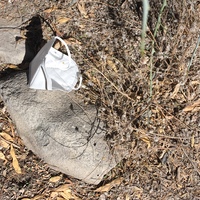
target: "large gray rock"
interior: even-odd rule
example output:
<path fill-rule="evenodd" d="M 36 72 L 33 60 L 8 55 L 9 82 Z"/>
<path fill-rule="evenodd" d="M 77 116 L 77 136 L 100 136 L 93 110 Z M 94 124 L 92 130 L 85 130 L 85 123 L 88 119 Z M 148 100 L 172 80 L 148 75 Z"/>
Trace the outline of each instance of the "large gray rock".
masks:
<path fill-rule="evenodd" d="M 0 18 L 0 39 L 1 43 L 0 48 L 0 64 L 5 63 L 19 64 L 23 61 L 25 54 L 26 49 L 25 48 L 25 40 L 20 40 L 22 41 L 17 42 L 17 38 L 19 38 L 21 37 L 20 30 L 19 28 L 13 28 L 23 23 L 19 20 L 12 20 Z"/>
<path fill-rule="evenodd" d="M 53 168 L 66 174 L 67 174 L 91 184 L 98 184 L 109 170 L 115 166 L 117 162 L 111 154 L 106 142 L 104 140 L 104 131 L 96 118 L 96 109 L 93 107 L 85 107 L 76 97 L 73 93 L 67 93 L 60 91 L 46 91 L 29 89 L 27 85 L 26 73 L 17 73 L 4 78 L 0 77 L 0 93 L 1 97 L 5 103 L 10 114 L 15 123 L 19 133 L 26 146 L 35 153 Z"/>

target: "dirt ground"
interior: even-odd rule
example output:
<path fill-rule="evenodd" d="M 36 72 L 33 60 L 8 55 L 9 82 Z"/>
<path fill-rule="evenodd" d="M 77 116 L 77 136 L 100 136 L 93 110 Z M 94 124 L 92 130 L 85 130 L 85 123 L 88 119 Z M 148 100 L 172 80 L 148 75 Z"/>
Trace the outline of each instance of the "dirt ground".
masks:
<path fill-rule="evenodd" d="M 141 40 L 142 14 L 142 0 L 100 0 L 96 1 L 88 0 L 46 0 L 42 1 L 36 0 L 2 0 L 0 4 L 1 8 L 0 12 L 2 17 L 19 18 L 24 22 L 20 27 L 23 38 L 37 41 L 34 46 L 36 53 L 41 47 L 44 40 L 48 40 L 55 35 L 62 37 L 68 44 L 74 58 L 80 67 L 83 77 L 83 88 L 76 93 L 88 104 L 94 104 L 98 107 L 100 119 L 104 122 L 107 129 L 106 140 L 110 146 L 111 151 L 115 149 L 122 149 L 127 152 L 125 157 L 104 179 L 98 186 L 89 185 L 53 170 L 26 148 L 18 135 L 12 120 L 2 101 L 0 105 L 0 199 L 5 200 L 40 200 L 44 199 L 61 200 L 67 199 L 100 200 L 149 200 L 153 199 L 164 200 L 200 200 L 200 49 L 199 45 L 200 39 L 200 1 L 194 0 L 175 1 L 169 0 L 162 11 L 163 1 L 151 0 L 145 42 L 145 51 L 142 55 L 140 50 Z M 32 27 L 42 30 L 43 40 L 38 41 L 34 35 L 29 34 L 31 29 L 28 25 L 34 17 L 40 18 L 40 27 Z M 3 70 L 10 66 L 4 65 Z M 155 29 L 159 25 L 156 34 Z"/>

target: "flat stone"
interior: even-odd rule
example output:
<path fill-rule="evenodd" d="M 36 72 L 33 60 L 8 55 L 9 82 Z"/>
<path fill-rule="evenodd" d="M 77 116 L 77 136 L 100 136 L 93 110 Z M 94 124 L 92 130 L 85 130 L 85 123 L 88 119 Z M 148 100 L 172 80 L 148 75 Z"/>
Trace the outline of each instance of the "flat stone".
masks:
<path fill-rule="evenodd" d="M 25 40 L 21 40 L 20 42 L 17 42 L 17 38 L 21 37 L 20 30 L 19 28 L 11 28 L 20 25 L 21 21 L 19 20 L 11 20 L 0 18 L 0 39 L 1 43 L 0 48 L 0 64 L 7 63 L 18 64 L 22 63 L 23 60 L 25 55 L 26 50 L 25 47 Z"/>
<path fill-rule="evenodd" d="M 15 19 L 11 18 L 0 18 L 0 38 L 1 42 L 0 51 L 0 64 L 13 64 L 18 65 L 28 63 L 30 63 L 37 53 L 39 48 L 45 43 L 45 40 L 43 39 L 42 30 L 41 20 L 39 16 L 35 16 L 31 18 L 23 21 L 23 22 L 18 18 Z"/>
<path fill-rule="evenodd" d="M 102 125 L 97 119 L 96 116 L 97 112 L 95 107 L 91 106 L 86 106 L 78 99 L 74 93 L 68 93 L 61 91 L 55 91 L 33 90 L 28 87 L 26 73 L 22 72 L 18 72 L 7 76 L 0 76 L 0 95 L 16 125 L 19 134 L 23 140 L 26 146 L 46 162 L 52 168 L 90 184 L 97 184 L 102 180 L 103 176 L 111 170 L 117 163 L 114 156 L 111 153 L 107 144 L 104 140 L 105 130 L 103 130 Z"/>

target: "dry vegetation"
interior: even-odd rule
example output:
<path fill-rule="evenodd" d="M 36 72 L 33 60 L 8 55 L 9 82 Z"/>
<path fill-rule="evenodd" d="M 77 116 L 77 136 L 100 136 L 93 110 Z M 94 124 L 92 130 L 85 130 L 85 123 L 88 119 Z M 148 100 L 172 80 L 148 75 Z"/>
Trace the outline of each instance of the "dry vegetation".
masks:
<path fill-rule="evenodd" d="M 5 155 L 5 160 L 0 159 L 1 165 L 0 181 L 2 199 L 67 199 L 67 197 L 57 190 L 58 186 L 67 186 L 68 194 L 72 192 L 75 196 L 70 195 L 72 199 L 97 199 L 101 200 L 108 199 L 127 200 L 146 199 L 191 199 L 195 200 L 200 199 L 200 49 L 198 45 L 200 38 L 200 2 L 187 0 L 179 1 L 168 0 L 167 5 L 162 12 L 160 26 L 154 38 L 154 31 L 163 1 L 151 0 L 146 39 L 145 53 L 142 57 L 140 52 L 142 17 L 142 1 L 131 0 L 91 1 L 93 0 L 65 1 L 14 0 L 10 3 L 2 1 L 1 15 L 6 17 L 29 19 L 36 15 L 40 15 L 44 39 L 48 40 L 56 33 L 68 42 L 74 58 L 79 65 L 84 78 L 83 88 L 76 94 L 83 98 L 85 102 L 95 104 L 99 110 L 99 117 L 105 124 L 107 130 L 106 139 L 110 146 L 111 150 L 122 150 L 126 157 L 108 174 L 99 186 L 91 186 L 78 181 L 52 170 L 36 157 L 27 151 L 15 133 L 11 120 L 4 110 L 4 105 L 1 103 L 0 130 L 12 135 L 14 146 L 20 165 L 23 169 L 23 175 L 17 175 L 11 164 L 10 147 L 1 147 L 0 151 Z M 60 177 L 51 182 L 50 177 Z M 7 140 L 0 137 L 1 142 Z M 27 26 L 22 24 L 21 29 Z M 155 52 L 151 54 L 154 47 Z"/>

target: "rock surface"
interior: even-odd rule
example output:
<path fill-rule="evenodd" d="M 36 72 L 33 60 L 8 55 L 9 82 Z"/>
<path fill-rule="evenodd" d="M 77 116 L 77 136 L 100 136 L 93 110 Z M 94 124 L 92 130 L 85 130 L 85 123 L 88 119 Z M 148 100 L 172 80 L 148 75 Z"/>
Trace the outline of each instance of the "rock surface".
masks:
<path fill-rule="evenodd" d="M 26 73 L 22 72 L 18 72 L 5 77 L 0 77 L 0 93 L 1 97 L 5 103 L 10 114 L 15 123 L 19 133 L 26 146 L 41 158 L 53 168 L 66 174 L 82 180 L 85 182 L 92 184 L 98 184 L 107 172 L 116 165 L 116 159 L 112 156 L 106 143 L 103 139 L 105 133 L 101 126 L 96 118 L 96 109 L 93 107 L 86 107 L 79 102 L 73 93 L 67 93 L 60 91 L 52 91 L 34 90 L 28 88 Z"/>
<path fill-rule="evenodd" d="M 46 42 L 43 38 L 42 32 L 41 21 L 40 17 L 36 15 L 22 22 L 19 17 L 15 19 L 11 18 L 5 18 L 7 19 L 1 18 L 0 21 L 0 38 L 1 42 L 0 51 L 0 64 L 13 64 L 18 65 L 28 63 L 30 63 L 33 58 L 34 58 L 38 51 Z"/>
<path fill-rule="evenodd" d="M 19 28 L 13 28 L 21 24 L 21 21 L 19 20 L 12 20 L 0 18 L 0 39 L 1 43 L 0 48 L 0 64 L 7 63 L 18 64 L 22 63 L 23 60 L 25 55 L 26 50 L 25 45 L 25 40 L 21 40 L 20 42 L 17 42 L 17 38 L 19 38 L 21 37 L 20 30 Z"/>

